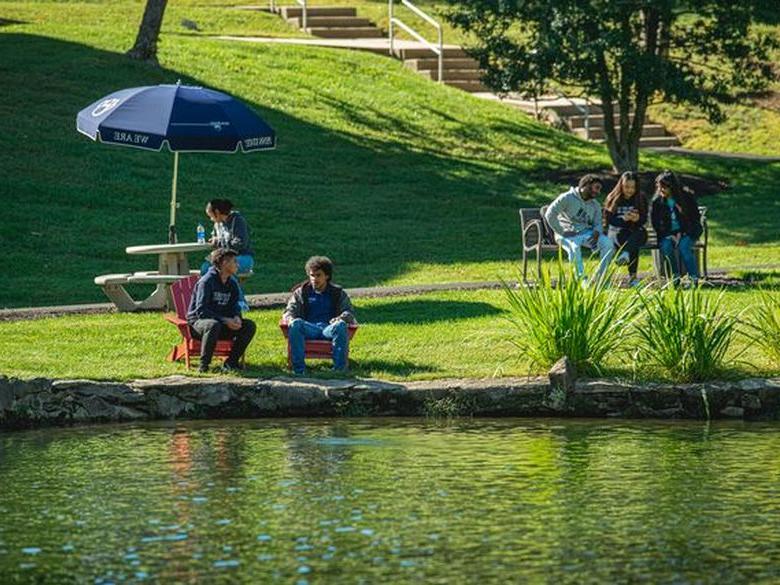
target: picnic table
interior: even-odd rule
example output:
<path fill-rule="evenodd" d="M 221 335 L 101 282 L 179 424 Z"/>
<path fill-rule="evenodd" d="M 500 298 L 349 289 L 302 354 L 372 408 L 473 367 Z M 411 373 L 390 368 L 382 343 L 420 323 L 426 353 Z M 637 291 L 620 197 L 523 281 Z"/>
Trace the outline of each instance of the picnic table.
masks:
<path fill-rule="evenodd" d="M 209 243 L 186 243 L 127 246 L 126 253 L 133 255 L 158 255 L 158 270 L 116 274 L 108 274 L 95 277 L 94 282 L 101 287 L 110 300 L 123 312 L 164 308 L 172 306 L 169 289 L 171 284 L 191 274 L 200 274 L 198 269 L 190 270 L 187 254 L 194 252 L 206 252 L 212 249 Z M 146 298 L 140 301 L 135 301 L 125 288 L 126 284 L 155 284 L 155 290 Z"/>

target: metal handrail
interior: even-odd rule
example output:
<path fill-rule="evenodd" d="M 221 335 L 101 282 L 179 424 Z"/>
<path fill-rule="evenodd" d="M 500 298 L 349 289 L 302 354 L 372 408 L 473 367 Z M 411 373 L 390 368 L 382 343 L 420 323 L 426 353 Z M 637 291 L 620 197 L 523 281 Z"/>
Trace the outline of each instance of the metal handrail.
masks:
<path fill-rule="evenodd" d="M 275 0 L 269 0 L 269 9 L 271 13 L 276 13 L 276 4 Z"/>
<path fill-rule="evenodd" d="M 554 91 L 558 98 L 559 97 L 567 101 L 576 108 L 585 117 L 584 124 L 586 140 L 590 140 L 590 122 L 589 118 L 590 114 L 590 109 L 589 98 L 585 96 L 585 103 L 584 108 L 582 105 L 578 104 L 569 96 L 559 89 Z M 537 96 L 534 94 L 534 107 L 538 119 L 538 109 Z"/>
<path fill-rule="evenodd" d="M 401 0 L 401 3 L 417 15 L 436 28 L 438 41 L 436 46 L 427 40 L 419 33 L 394 15 L 394 0 L 389 0 L 389 54 L 394 57 L 395 25 L 401 28 L 428 48 L 438 57 L 438 82 L 443 84 L 443 33 L 441 24 L 432 17 L 413 4 L 408 0 Z"/>
<path fill-rule="evenodd" d="M 306 29 L 307 27 L 307 0 L 296 0 L 296 1 L 302 8 L 302 29 Z"/>

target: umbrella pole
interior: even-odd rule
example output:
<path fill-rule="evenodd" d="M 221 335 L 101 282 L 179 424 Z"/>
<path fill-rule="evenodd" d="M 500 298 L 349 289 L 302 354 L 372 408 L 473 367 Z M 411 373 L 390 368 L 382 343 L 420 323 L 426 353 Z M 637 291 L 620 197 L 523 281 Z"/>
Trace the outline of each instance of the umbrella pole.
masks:
<path fill-rule="evenodd" d="M 179 153 L 174 151 L 174 161 L 172 185 L 172 192 L 169 227 L 169 243 L 174 245 L 177 241 L 175 223 L 177 199 L 177 186 Z"/>

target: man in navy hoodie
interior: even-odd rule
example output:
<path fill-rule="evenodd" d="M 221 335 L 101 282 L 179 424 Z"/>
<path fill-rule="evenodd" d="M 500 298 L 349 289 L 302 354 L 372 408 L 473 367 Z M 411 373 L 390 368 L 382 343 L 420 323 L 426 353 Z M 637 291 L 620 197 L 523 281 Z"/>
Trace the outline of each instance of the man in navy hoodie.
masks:
<path fill-rule="evenodd" d="M 256 329 L 255 323 L 247 319 L 242 319 L 238 303 L 239 291 L 236 279 L 231 278 L 239 271 L 235 252 L 228 249 L 216 249 L 211 256 L 212 266 L 196 284 L 187 314 L 187 318 L 193 337 L 201 340 L 200 372 L 207 372 L 218 339 L 233 339 L 232 351 L 223 366 L 223 372 L 241 369 L 239 361 L 254 336 Z"/>

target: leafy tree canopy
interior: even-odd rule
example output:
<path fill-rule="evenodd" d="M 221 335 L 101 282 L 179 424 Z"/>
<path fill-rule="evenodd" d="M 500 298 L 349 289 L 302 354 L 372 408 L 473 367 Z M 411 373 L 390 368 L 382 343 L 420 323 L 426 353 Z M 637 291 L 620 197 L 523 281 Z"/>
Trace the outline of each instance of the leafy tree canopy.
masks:
<path fill-rule="evenodd" d="M 451 0 L 445 16 L 453 25 L 473 34 L 476 43 L 467 49 L 479 61 L 485 73 L 485 83 L 499 93 L 517 92 L 536 97 L 555 87 L 575 88 L 584 94 L 601 100 L 605 116 L 605 135 L 613 162 L 617 170 L 637 169 L 638 147 L 647 107 L 655 99 L 697 105 L 714 124 L 723 120 L 722 104 L 732 101 L 741 93 L 765 89 L 776 76 L 769 57 L 779 45 L 777 39 L 768 34 L 758 32 L 754 26 L 755 0 Z M 628 112 L 635 113 L 632 123 Z"/>

